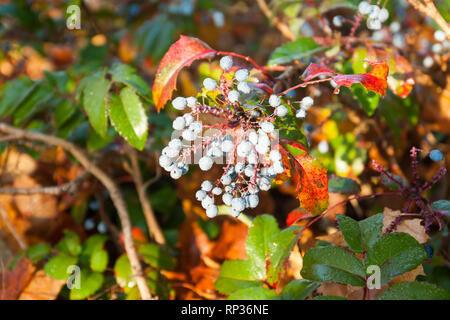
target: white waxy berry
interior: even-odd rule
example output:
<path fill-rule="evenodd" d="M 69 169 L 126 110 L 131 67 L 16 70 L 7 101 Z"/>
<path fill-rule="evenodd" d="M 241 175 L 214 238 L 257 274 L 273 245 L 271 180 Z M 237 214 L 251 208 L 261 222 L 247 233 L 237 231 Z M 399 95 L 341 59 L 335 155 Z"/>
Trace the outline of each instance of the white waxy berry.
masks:
<path fill-rule="evenodd" d="M 212 204 L 213 205 L 209 205 L 206 210 L 206 214 L 209 218 L 213 218 L 217 216 L 218 212 L 218 208 L 217 206 Z"/>
<path fill-rule="evenodd" d="M 249 76 L 249 71 L 246 69 L 241 69 L 236 71 L 235 76 L 236 80 L 240 82 L 247 80 Z"/>
<path fill-rule="evenodd" d="M 259 161 L 257 153 L 252 151 L 247 157 L 247 160 L 249 164 L 257 164 Z"/>
<path fill-rule="evenodd" d="M 213 164 L 213 159 L 207 156 L 203 156 L 205 157 L 200 158 L 199 162 L 199 166 L 201 170 L 206 171 L 210 170 Z"/>
<path fill-rule="evenodd" d="M 367 28 L 371 30 L 379 30 L 381 27 L 381 23 L 379 19 L 374 18 L 370 18 L 368 19 L 367 20 Z"/>
<path fill-rule="evenodd" d="M 239 92 L 235 90 L 231 90 L 228 94 L 228 99 L 231 103 L 235 103 L 239 101 Z"/>
<path fill-rule="evenodd" d="M 191 129 L 194 133 L 199 134 L 202 132 L 202 127 L 203 129 L 202 123 L 199 121 L 195 121 L 190 124 L 189 129 Z"/>
<path fill-rule="evenodd" d="M 225 185 L 229 185 L 231 183 L 232 179 L 230 175 L 224 174 L 226 175 L 223 175 L 220 179 L 222 184 Z"/>
<path fill-rule="evenodd" d="M 442 52 L 443 50 L 443 45 L 440 43 L 436 43 L 432 45 L 431 51 L 434 53 L 438 54 Z"/>
<path fill-rule="evenodd" d="M 250 208 L 256 208 L 258 206 L 259 202 L 259 197 L 257 195 L 253 194 L 251 195 L 249 195 L 247 199 L 248 199 L 248 204 Z"/>
<path fill-rule="evenodd" d="M 262 130 L 267 133 L 270 133 L 274 131 L 274 126 L 271 122 L 265 121 L 263 121 L 260 125 Z"/>
<path fill-rule="evenodd" d="M 226 140 L 222 142 L 221 149 L 222 151 L 227 153 L 232 151 L 234 149 L 234 145 L 233 141 L 227 140 Z"/>
<path fill-rule="evenodd" d="M 372 19 L 379 19 L 379 15 L 381 10 L 380 9 L 377 5 L 371 5 L 370 8 L 368 15 L 369 18 Z"/>
<path fill-rule="evenodd" d="M 338 15 L 333 17 L 332 22 L 335 27 L 339 28 L 343 26 L 344 18 L 342 16 Z"/>
<path fill-rule="evenodd" d="M 186 106 L 187 102 L 185 98 L 183 97 L 177 97 L 172 101 L 172 105 L 175 109 L 180 110 L 184 110 Z"/>
<path fill-rule="evenodd" d="M 178 130 L 182 130 L 185 126 L 185 120 L 182 116 L 178 117 L 174 120 L 172 125 L 173 129 Z"/>
<path fill-rule="evenodd" d="M 369 13 L 371 8 L 371 6 L 367 1 L 363 1 L 359 3 L 358 9 L 361 14 L 365 15 Z"/>
<path fill-rule="evenodd" d="M 195 195 L 196 199 L 199 201 L 201 201 L 207 196 L 206 191 L 202 190 L 198 190 Z"/>
<path fill-rule="evenodd" d="M 194 119 L 193 115 L 192 115 L 188 113 L 187 113 L 183 115 L 183 117 L 185 121 L 186 126 L 190 126 L 190 125 L 194 120 Z"/>
<path fill-rule="evenodd" d="M 275 110 L 275 114 L 279 117 L 285 117 L 287 115 L 288 111 L 287 107 L 283 105 L 278 106 Z"/>
<path fill-rule="evenodd" d="M 234 209 L 232 209 L 231 212 L 232 217 L 233 217 L 237 218 L 241 213 L 242 212 L 237 211 Z"/>
<path fill-rule="evenodd" d="M 165 147 L 163 150 L 165 155 L 169 157 L 169 158 L 173 158 L 179 155 L 179 151 L 181 151 L 170 147 Z"/>
<path fill-rule="evenodd" d="M 235 197 L 237 198 L 233 198 L 233 200 L 231 202 L 232 209 L 238 212 L 242 212 L 245 209 L 246 205 L 245 201 L 244 199 L 239 197 L 240 198 Z"/>
<path fill-rule="evenodd" d="M 269 154 L 269 156 L 270 160 L 275 161 L 273 162 L 280 161 L 282 157 L 282 156 L 280 152 L 281 151 L 275 150 L 271 150 Z"/>
<path fill-rule="evenodd" d="M 446 37 L 445 33 L 442 30 L 438 30 L 434 32 L 434 36 L 435 40 L 441 42 L 445 41 Z"/>
<path fill-rule="evenodd" d="M 270 106 L 274 107 L 274 108 L 279 106 L 281 102 L 280 97 L 278 95 L 272 94 L 269 98 L 269 102 Z"/>
<path fill-rule="evenodd" d="M 242 141 L 237 147 L 237 152 L 238 156 L 242 157 L 246 157 L 250 152 L 251 148 L 251 143 L 248 141 Z"/>
<path fill-rule="evenodd" d="M 175 179 L 179 179 L 182 175 L 182 170 L 176 167 L 172 169 L 170 173 L 171 178 L 177 180 Z"/>
<path fill-rule="evenodd" d="M 273 166 L 275 173 L 280 174 L 284 172 L 285 170 L 283 165 L 281 161 L 276 161 L 278 162 L 274 162 Z"/>
<path fill-rule="evenodd" d="M 168 165 L 163 167 L 167 172 L 169 172 L 176 166 L 174 162 L 172 162 Z"/>
<path fill-rule="evenodd" d="M 400 49 L 404 48 L 406 43 L 405 39 L 404 34 L 400 33 L 395 33 L 392 38 L 392 42 L 394 45 L 396 47 Z"/>
<path fill-rule="evenodd" d="M 169 166 L 172 162 L 172 160 L 166 155 L 161 155 L 159 159 L 159 163 L 161 167 L 164 167 L 162 168 Z"/>
<path fill-rule="evenodd" d="M 250 165 L 247 165 L 244 171 L 244 174 L 248 177 L 253 177 L 255 174 L 255 167 L 253 165 L 249 164 Z"/>
<path fill-rule="evenodd" d="M 296 111 L 296 117 L 302 119 L 304 119 L 306 116 L 306 111 L 304 109 L 300 109 Z"/>
<path fill-rule="evenodd" d="M 378 19 L 382 22 L 385 22 L 389 17 L 389 12 L 386 8 L 382 8 L 379 13 L 378 15 Z"/>
<path fill-rule="evenodd" d="M 180 150 L 182 149 L 182 141 L 180 139 L 176 138 L 174 139 L 173 139 L 169 142 L 168 146 L 173 149 Z"/>
<path fill-rule="evenodd" d="M 434 62 L 433 58 L 430 56 L 428 56 L 424 58 L 423 63 L 424 67 L 427 68 L 431 68 L 429 67 L 433 66 Z"/>
<path fill-rule="evenodd" d="M 228 193 L 224 193 L 222 197 L 222 202 L 223 200 L 224 204 L 230 206 L 233 199 L 233 198 L 232 194 L 227 192 Z"/>
<path fill-rule="evenodd" d="M 197 98 L 190 96 L 192 97 L 187 97 L 186 100 L 187 106 L 191 108 L 195 107 L 197 104 Z"/>
<path fill-rule="evenodd" d="M 318 145 L 318 151 L 323 154 L 328 152 L 329 150 L 329 145 L 327 141 L 326 140 L 322 140 Z"/>
<path fill-rule="evenodd" d="M 232 57 L 228 56 L 225 56 L 220 59 L 220 67 L 225 71 L 229 70 L 232 67 L 233 63 Z"/>
<path fill-rule="evenodd" d="M 260 154 L 266 154 L 269 150 L 269 146 L 264 144 L 257 144 L 255 148 L 256 151 Z"/>
<path fill-rule="evenodd" d="M 256 145 L 258 142 L 258 135 L 255 131 L 251 131 L 248 136 L 248 140 L 254 145 Z"/>
<path fill-rule="evenodd" d="M 213 185 L 210 181 L 206 180 L 204 181 L 203 181 L 201 185 L 201 189 L 207 192 L 211 191 L 213 187 Z"/>
<path fill-rule="evenodd" d="M 395 21 L 391 23 L 389 27 L 391 31 L 391 32 L 395 33 L 400 31 L 401 27 L 401 24 L 397 21 Z"/>
<path fill-rule="evenodd" d="M 214 199 L 211 197 L 210 196 L 206 196 L 201 202 L 202 207 L 205 209 L 207 209 L 209 206 L 214 204 Z"/>
<path fill-rule="evenodd" d="M 247 82 L 239 82 L 237 86 L 237 89 L 241 92 L 245 94 L 249 94 L 251 90 L 251 89 Z"/>
<path fill-rule="evenodd" d="M 305 97 L 301 100 L 300 105 L 301 108 L 307 111 L 314 103 L 314 101 L 311 97 L 307 96 L 308 97 Z"/>
<path fill-rule="evenodd" d="M 222 193 L 222 189 L 219 187 L 215 187 L 214 189 L 213 187 L 212 193 L 215 195 L 221 195 Z"/>
<path fill-rule="evenodd" d="M 258 145 L 270 146 L 270 139 L 266 133 L 261 131 L 259 134 L 258 139 Z"/>
<path fill-rule="evenodd" d="M 212 91 L 215 90 L 217 86 L 217 82 L 213 79 L 211 78 L 207 78 L 203 80 L 203 85 L 208 91 Z"/>
<path fill-rule="evenodd" d="M 237 162 L 239 163 L 236 163 L 235 168 L 235 172 L 238 173 L 242 173 L 244 171 L 245 167 L 245 163 L 241 162 Z"/>
<path fill-rule="evenodd" d="M 186 129 L 188 130 L 184 130 L 182 134 L 183 139 L 185 139 L 187 141 L 191 141 L 195 140 L 196 135 L 194 131 L 190 129 Z"/>

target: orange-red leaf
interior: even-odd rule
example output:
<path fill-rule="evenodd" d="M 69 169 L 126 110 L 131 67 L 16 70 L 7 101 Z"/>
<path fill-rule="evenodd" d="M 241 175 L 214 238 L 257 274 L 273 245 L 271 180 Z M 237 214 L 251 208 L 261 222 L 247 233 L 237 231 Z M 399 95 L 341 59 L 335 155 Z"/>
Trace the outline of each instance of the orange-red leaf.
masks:
<path fill-rule="evenodd" d="M 300 207 L 304 209 L 312 215 L 317 215 L 327 208 L 328 204 L 328 188 L 327 173 L 326 169 L 319 164 L 317 160 L 310 156 L 304 151 L 304 147 L 297 143 L 284 141 L 280 148 L 280 150 L 283 156 L 283 161 L 288 174 L 293 180 L 296 185 L 297 197 L 300 201 Z"/>
<path fill-rule="evenodd" d="M 175 90 L 178 73 L 183 67 L 190 66 L 193 61 L 214 56 L 217 52 L 206 44 L 206 43 L 196 38 L 181 35 L 179 40 L 172 45 L 164 56 L 158 68 L 152 90 L 154 102 L 158 111 L 162 109 L 167 101 L 171 98 L 173 90 Z"/>
<path fill-rule="evenodd" d="M 384 61 L 366 61 L 372 66 L 372 70 L 368 73 L 356 74 L 338 74 L 329 68 L 312 63 L 307 67 L 302 75 L 302 79 L 305 81 L 309 81 L 320 76 L 333 76 L 333 79 L 338 86 L 336 90 L 341 86 L 351 87 L 354 83 L 360 83 L 368 90 L 380 93 L 383 97 L 386 93 L 387 83 L 387 77 L 389 70 L 388 64 Z"/>
<path fill-rule="evenodd" d="M 372 66 L 372 70 L 368 73 L 358 74 L 349 74 L 351 75 L 340 74 L 334 77 L 333 79 L 338 86 L 343 86 L 350 87 L 356 83 L 360 83 L 369 91 L 373 91 L 382 95 L 383 97 L 386 93 L 387 83 L 387 76 L 389 71 L 389 67 L 385 61 L 377 62 L 366 61 Z"/>

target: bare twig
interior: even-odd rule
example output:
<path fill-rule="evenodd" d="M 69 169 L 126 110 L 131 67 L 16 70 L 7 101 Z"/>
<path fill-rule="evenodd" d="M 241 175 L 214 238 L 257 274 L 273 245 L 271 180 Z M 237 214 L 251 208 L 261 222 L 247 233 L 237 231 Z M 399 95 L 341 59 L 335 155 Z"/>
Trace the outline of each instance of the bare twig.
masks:
<path fill-rule="evenodd" d="M 5 209 L 1 204 L 0 207 L 0 212 L 2 219 L 5 223 L 6 226 L 11 234 L 17 242 L 23 251 L 24 250 L 28 247 L 27 246 L 25 242 L 19 234 L 18 234 L 9 218 L 7 213 Z"/>
<path fill-rule="evenodd" d="M 450 26 L 438 11 L 432 0 L 406 0 L 410 5 L 420 12 L 434 20 L 439 26 L 446 35 L 447 39 L 449 39 L 450 41 Z"/>
<path fill-rule="evenodd" d="M 55 195 L 59 195 L 65 193 L 72 193 L 76 191 L 84 180 L 89 176 L 89 172 L 84 172 L 84 173 L 72 181 L 63 184 L 58 186 L 41 187 L 33 188 L 24 188 L 4 187 L 0 188 L 0 194 L 26 195 L 41 194 Z"/>
<path fill-rule="evenodd" d="M 70 142 L 53 136 L 35 132 L 31 132 L 13 127 L 5 123 L 0 123 L 0 131 L 8 134 L 15 135 L 20 139 L 34 140 L 55 146 L 59 146 L 69 152 L 79 161 L 82 166 L 102 183 L 108 191 L 120 218 L 123 230 L 125 247 L 137 285 L 143 300 L 148 300 L 152 298 L 149 287 L 146 282 L 133 239 L 132 234 L 132 226 L 125 202 L 120 190 L 114 181 L 101 169 L 90 161 L 83 150 Z"/>
<path fill-rule="evenodd" d="M 274 16 L 272 12 L 264 0 L 256 0 L 257 3 L 263 13 L 266 17 L 267 19 L 271 20 L 276 27 L 284 37 L 290 41 L 294 41 L 295 40 L 295 36 L 287 25 L 281 21 L 278 17 Z"/>
<path fill-rule="evenodd" d="M 165 245 L 165 239 L 161 229 L 156 219 L 153 209 L 146 193 L 146 190 L 143 181 L 141 171 L 139 167 L 138 158 L 138 154 L 135 148 L 129 147 L 129 156 L 131 163 L 131 168 L 130 173 L 134 181 L 139 198 L 150 234 L 158 244 Z"/>

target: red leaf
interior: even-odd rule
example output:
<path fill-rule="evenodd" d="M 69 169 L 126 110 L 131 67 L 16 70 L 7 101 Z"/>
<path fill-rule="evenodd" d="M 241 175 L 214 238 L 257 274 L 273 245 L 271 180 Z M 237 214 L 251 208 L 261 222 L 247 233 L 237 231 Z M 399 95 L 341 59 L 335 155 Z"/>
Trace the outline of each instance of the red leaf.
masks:
<path fill-rule="evenodd" d="M 286 223 L 287 227 L 291 226 L 299 220 L 308 218 L 312 217 L 310 216 L 312 215 L 304 211 L 302 211 L 298 209 L 293 209 L 288 215 L 286 219 Z"/>
<path fill-rule="evenodd" d="M 387 76 L 389 71 L 389 67 L 385 61 L 374 61 L 376 62 L 366 61 L 372 66 L 372 70 L 368 73 L 360 74 L 338 74 L 327 67 L 311 63 L 305 70 L 301 77 L 305 81 L 309 81 L 320 76 L 326 76 L 330 77 L 334 75 L 333 79 L 339 87 L 335 89 L 338 91 L 340 86 L 352 87 L 350 86 L 355 83 L 360 83 L 368 90 L 379 93 L 383 96 L 385 95 L 387 86 Z"/>
<path fill-rule="evenodd" d="M 179 72 L 183 67 L 190 66 L 193 61 L 214 56 L 217 52 L 202 41 L 196 38 L 181 35 L 179 40 L 174 43 L 165 54 L 158 68 L 152 90 L 154 102 L 158 111 L 162 109 L 167 101 L 171 98 L 173 89 L 175 91 L 177 77 Z"/>
<path fill-rule="evenodd" d="M 333 79 L 338 86 L 343 86 L 350 87 L 356 83 L 360 83 L 368 90 L 380 93 L 383 97 L 386 93 L 387 83 L 387 76 L 389 71 L 389 67 L 385 61 L 377 62 L 366 61 L 372 66 L 372 70 L 368 73 L 360 74 L 349 74 L 351 75 L 340 74 L 334 77 Z M 335 89 L 338 90 L 339 87 Z"/>
<path fill-rule="evenodd" d="M 279 148 L 283 156 L 283 161 L 288 174 L 293 180 L 296 185 L 297 197 L 300 201 L 300 207 L 304 209 L 314 216 L 319 214 L 328 207 L 328 190 L 327 171 L 313 158 L 306 153 L 304 148 L 301 144 L 291 141 L 283 140 L 284 145 Z"/>
<path fill-rule="evenodd" d="M 332 76 L 336 74 L 338 74 L 337 73 L 330 69 L 326 67 L 318 65 L 314 63 L 311 63 L 305 70 L 301 77 L 304 81 L 308 81 L 320 76 Z"/>

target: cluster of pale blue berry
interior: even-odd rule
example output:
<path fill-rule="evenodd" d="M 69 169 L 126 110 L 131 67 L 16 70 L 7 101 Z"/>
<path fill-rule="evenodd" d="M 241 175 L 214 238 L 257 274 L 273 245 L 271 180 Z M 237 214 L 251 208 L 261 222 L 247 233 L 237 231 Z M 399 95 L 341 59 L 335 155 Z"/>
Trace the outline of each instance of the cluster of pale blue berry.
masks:
<path fill-rule="evenodd" d="M 288 107 L 282 103 L 280 96 L 273 94 L 266 98 L 263 91 L 250 79 L 250 70 L 234 67 L 231 56 L 223 56 L 220 61 L 220 67 L 224 71 L 219 81 L 207 77 L 203 82 L 203 94 L 198 97 L 178 97 L 172 100 L 172 106 L 178 110 L 191 110 L 173 121 L 173 127 L 180 135 L 172 139 L 162 151 L 159 161 L 160 165 L 176 180 L 188 171 L 192 154 L 199 153 L 198 165 L 201 170 L 206 171 L 210 170 L 214 163 L 223 164 L 223 174 L 215 181 L 204 180 L 201 184 L 201 188 L 196 192 L 195 196 L 205 210 L 208 217 L 213 218 L 218 214 L 218 204 L 222 203 L 231 207 L 231 215 L 236 217 L 247 208 L 254 208 L 259 205 L 259 191 L 268 191 L 274 178 L 285 171 L 281 153 L 278 149 L 278 134 L 274 124 L 277 117 L 282 118 L 287 116 L 289 112 Z M 305 118 L 307 110 L 313 105 L 313 98 L 305 97 L 300 101 L 298 110 L 294 111 L 297 118 Z M 215 123 L 205 124 L 198 120 L 203 115 L 216 118 Z M 216 134 L 206 135 L 208 129 L 215 129 Z"/>
<path fill-rule="evenodd" d="M 367 15 L 367 28 L 371 30 L 380 30 L 383 22 L 385 22 L 389 17 L 389 11 L 385 8 L 381 8 L 377 5 L 371 5 L 368 1 L 363 1 L 359 3 L 358 10 L 363 15 Z"/>

